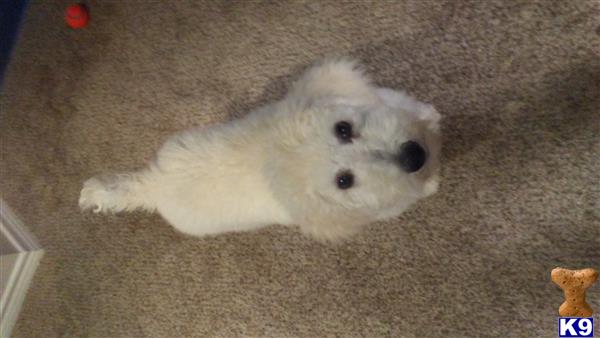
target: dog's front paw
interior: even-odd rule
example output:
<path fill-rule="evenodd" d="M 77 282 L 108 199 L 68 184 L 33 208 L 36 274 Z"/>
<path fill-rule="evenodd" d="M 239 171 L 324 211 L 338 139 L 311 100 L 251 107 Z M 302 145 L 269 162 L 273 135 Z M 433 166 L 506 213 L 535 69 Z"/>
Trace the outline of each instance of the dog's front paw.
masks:
<path fill-rule="evenodd" d="M 103 212 L 107 212 L 106 203 L 108 198 L 110 198 L 110 193 L 107 188 L 105 184 L 98 178 L 94 177 L 94 178 L 89 179 L 85 182 L 81 191 L 79 201 L 79 205 L 80 209 L 85 210 L 93 209 L 91 210 L 96 213 Z"/>

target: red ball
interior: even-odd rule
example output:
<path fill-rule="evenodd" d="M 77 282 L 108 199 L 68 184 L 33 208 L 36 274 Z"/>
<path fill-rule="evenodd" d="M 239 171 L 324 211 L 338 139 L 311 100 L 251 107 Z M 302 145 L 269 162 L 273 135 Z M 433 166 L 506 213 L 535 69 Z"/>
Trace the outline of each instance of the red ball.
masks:
<path fill-rule="evenodd" d="M 84 28 L 88 23 L 90 19 L 89 13 L 85 5 L 81 4 L 75 4 L 68 6 L 65 12 L 65 19 L 68 26 L 74 29 Z"/>

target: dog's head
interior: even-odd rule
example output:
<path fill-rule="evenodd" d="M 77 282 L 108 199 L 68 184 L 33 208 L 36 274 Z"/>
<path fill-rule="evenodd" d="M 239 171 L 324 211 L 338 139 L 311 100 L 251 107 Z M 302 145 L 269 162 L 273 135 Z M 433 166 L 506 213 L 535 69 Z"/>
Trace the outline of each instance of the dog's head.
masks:
<path fill-rule="evenodd" d="M 278 115 L 273 122 L 277 137 L 273 141 L 267 168 L 273 179 L 273 189 L 276 195 L 288 209 L 293 219 L 304 231 L 322 239 L 336 239 L 353 233 L 362 225 L 398 215 L 414 202 L 435 192 L 438 184 L 440 142 L 439 115 L 432 106 L 417 101 L 404 93 L 374 86 L 355 62 L 344 60 L 329 60 L 309 69 L 294 85 L 284 100 L 277 104 Z"/>

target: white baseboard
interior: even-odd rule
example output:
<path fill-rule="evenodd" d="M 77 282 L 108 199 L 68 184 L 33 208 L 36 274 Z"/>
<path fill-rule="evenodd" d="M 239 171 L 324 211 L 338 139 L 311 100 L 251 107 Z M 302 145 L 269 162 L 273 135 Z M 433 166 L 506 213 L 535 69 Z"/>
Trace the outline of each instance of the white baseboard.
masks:
<path fill-rule="evenodd" d="M 4 200 L 0 199 L 0 311 L 0 338 L 9 337 L 16 321 L 27 291 L 35 271 L 44 253 L 35 238 L 26 229 L 23 224 L 9 207 Z"/>

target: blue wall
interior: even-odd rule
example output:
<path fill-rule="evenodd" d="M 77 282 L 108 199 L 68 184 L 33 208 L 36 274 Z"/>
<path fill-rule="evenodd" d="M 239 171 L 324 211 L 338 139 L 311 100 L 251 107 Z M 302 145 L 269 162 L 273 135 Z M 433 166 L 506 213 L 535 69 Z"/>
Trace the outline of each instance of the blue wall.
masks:
<path fill-rule="evenodd" d="M 0 88 L 2 85 L 5 71 L 8 64 L 12 48 L 16 41 L 20 24 L 28 3 L 28 0 L 0 0 Z"/>

